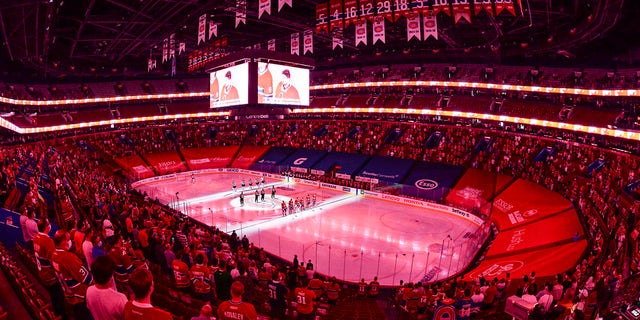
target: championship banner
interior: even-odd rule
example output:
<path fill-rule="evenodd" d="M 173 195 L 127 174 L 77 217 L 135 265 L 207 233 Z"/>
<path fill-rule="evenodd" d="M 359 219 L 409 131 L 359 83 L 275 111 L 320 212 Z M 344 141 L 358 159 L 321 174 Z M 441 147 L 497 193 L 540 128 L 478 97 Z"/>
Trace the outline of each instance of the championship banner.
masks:
<path fill-rule="evenodd" d="M 268 50 L 271 51 L 275 51 L 276 49 L 276 40 L 274 39 L 270 39 L 268 42 Z"/>
<path fill-rule="evenodd" d="M 496 8 L 496 15 L 500 15 L 504 10 L 508 11 L 510 14 L 515 16 L 515 10 L 514 5 L 512 0 L 503 0 L 499 2 L 497 0 L 495 4 Z"/>
<path fill-rule="evenodd" d="M 173 34 L 171 34 L 169 39 L 169 59 L 174 58 L 175 56 L 175 33 Z"/>
<path fill-rule="evenodd" d="M 180 42 L 179 44 L 178 55 L 179 55 L 185 52 L 186 50 L 186 44 L 184 42 Z"/>
<path fill-rule="evenodd" d="M 332 40 L 332 49 L 334 50 L 338 47 L 343 48 L 343 43 L 342 34 L 340 33 L 336 33 L 338 34 L 333 35 Z"/>
<path fill-rule="evenodd" d="M 236 29 L 240 23 L 246 24 L 246 0 L 237 0 L 236 3 L 235 25 Z"/>
<path fill-rule="evenodd" d="M 262 15 L 262 14 L 266 12 L 267 14 L 271 15 L 271 0 L 259 0 L 259 8 L 258 19 L 260 19 Z"/>
<path fill-rule="evenodd" d="M 432 36 L 437 40 L 438 40 L 438 36 L 437 19 L 435 15 L 424 15 L 423 18 L 423 39 L 426 40 L 431 36 Z"/>
<path fill-rule="evenodd" d="M 313 55 L 313 31 L 310 29 L 304 31 L 303 42 L 303 55 L 309 52 Z"/>
<path fill-rule="evenodd" d="M 210 21 L 209 24 L 209 34 L 208 39 L 210 40 L 212 36 L 218 37 L 217 36 L 217 27 L 219 26 L 212 21 Z"/>
<path fill-rule="evenodd" d="M 292 0 L 278 0 L 278 11 L 279 13 L 285 4 L 292 8 Z"/>
<path fill-rule="evenodd" d="M 316 5 L 316 33 L 318 33 L 324 30 L 328 32 L 328 3 L 320 3 Z"/>
<path fill-rule="evenodd" d="M 373 0 L 359 0 L 360 8 L 359 14 L 360 18 L 364 18 L 372 22 L 373 24 L 374 20 L 375 8 Z"/>
<path fill-rule="evenodd" d="M 358 19 L 358 1 L 356 0 L 344 0 L 344 26 L 345 28 L 349 26 L 351 24 L 356 24 Z"/>
<path fill-rule="evenodd" d="M 358 22 L 355 29 L 355 45 L 357 46 L 361 43 L 365 44 L 363 45 L 368 45 L 367 32 L 367 23 L 366 19 Z"/>
<path fill-rule="evenodd" d="M 474 3 L 474 13 L 476 16 L 479 15 L 482 10 L 486 10 L 484 11 L 489 15 L 493 15 L 493 9 L 492 0 L 475 0 Z"/>
<path fill-rule="evenodd" d="M 379 16 L 378 17 L 377 16 L 373 25 L 373 44 L 375 44 L 379 41 L 383 42 L 381 43 L 386 43 L 385 34 L 385 19 Z"/>
<path fill-rule="evenodd" d="M 411 39 L 415 38 L 418 40 L 422 40 L 422 36 L 420 26 L 421 25 L 420 20 L 420 15 L 418 14 L 411 14 L 407 19 L 407 41 L 411 41 Z"/>
<path fill-rule="evenodd" d="M 206 25 L 206 14 L 204 14 L 199 17 L 199 23 L 197 41 L 197 45 L 200 45 L 200 43 L 205 41 Z"/>
<path fill-rule="evenodd" d="M 471 9 L 469 3 L 465 4 L 453 5 L 453 7 L 454 23 L 458 23 L 461 19 L 463 19 L 470 23 L 471 21 Z"/>
<path fill-rule="evenodd" d="M 330 0 L 329 5 L 329 20 L 330 18 L 329 27 L 329 31 L 331 31 L 335 28 L 344 28 L 343 17 L 344 17 L 343 12 L 343 4 L 342 0 Z"/>
<path fill-rule="evenodd" d="M 433 15 L 436 16 L 440 12 L 442 12 L 450 16 L 451 16 L 451 13 L 449 5 L 449 0 L 434 0 L 433 3 Z"/>
<path fill-rule="evenodd" d="M 167 61 L 168 59 L 168 52 L 169 44 L 168 46 L 169 41 L 166 37 L 163 41 L 162 57 L 162 61 L 163 63 Z"/>
<path fill-rule="evenodd" d="M 291 54 L 294 55 L 299 55 L 299 33 L 295 33 L 291 34 Z"/>

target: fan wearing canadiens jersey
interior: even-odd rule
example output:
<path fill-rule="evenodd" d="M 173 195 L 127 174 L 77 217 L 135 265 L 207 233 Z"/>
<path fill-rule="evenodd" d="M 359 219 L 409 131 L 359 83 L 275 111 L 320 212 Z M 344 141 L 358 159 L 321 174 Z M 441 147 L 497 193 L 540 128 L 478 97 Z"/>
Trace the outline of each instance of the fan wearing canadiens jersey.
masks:
<path fill-rule="evenodd" d="M 204 254 L 200 253 L 195 257 L 195 265 L 192 266 L 190 271 L 192 284 L 192 289 L 195 297 L 199 299 L 207 301 L 211 300 L 212 296 L 211 276 L 211 272 L 210 268 L 206 266 L 204 262 L 205 258 Z"/>
<path fill-rule="evenodd" d="M 253 320 L 257 319 L 257 314 L 254 306 L 250 303 L 242 301 L 242 296 L 244 292 L 244 286 L 240 281 L 235 281 L 231 286 L 230 292 L 231 296 L 231 300 L 228 300 L 221 303 L 217 311 L 219 320 Z"/>
<path fill-rule="evenodd" d="M 83 262 L 79 259 L 77 255 L 68 251 L 72 244 L 70 234 L 63 230 L 58 230 L 54 236 L 55 250 L 52 255 L 51 260 L 53 267 L 57 274 L 65 293 L 65 297 L 68 303 L 74 306 L 74 313 L 78 319 L 83 316 L 90 316 L 87 308 L 85 299 L 88 286 L 92 283 L 92 275 L 84 266 Z"/>
<path fill-rule="evenodd" d="M 54 241 L 48 235 L 51 229 L 48 220 L 43 217 L 38 221 L 37 226 L 39 232 L 33 237 L 34 250 L 38 271 L 38 275 L 42 283 L 49 293 L 52 299 L 52 303 L 56 314 L 62 316 L 66 315 L 64 308 L 64 295 L 62 291 L 62 288 L 57 280 L 54 268 L 53 268 L 51 259 L 55 249 Z"/>
<path fill-rule="evenodd" d="M 184 292 L 188 292 L 191 284 L 191 281 L 189 272 L 189 268 L 186 263 L 182 261 L 183 253 L 182 251 L 178 251 L 176 258 L 172 263 L 172 268 L 174 276 L 175 284 L 177 289 Z"/>
<path fill-rule="evenodd" d="M 295 288 L 295 294 L 297 305 L 298 319 L 308 319 L 312 320 L 315 319 L 314 305 L 314 301 L 316 297 L 314 292 L 307 288 L 301 287 Z"/>

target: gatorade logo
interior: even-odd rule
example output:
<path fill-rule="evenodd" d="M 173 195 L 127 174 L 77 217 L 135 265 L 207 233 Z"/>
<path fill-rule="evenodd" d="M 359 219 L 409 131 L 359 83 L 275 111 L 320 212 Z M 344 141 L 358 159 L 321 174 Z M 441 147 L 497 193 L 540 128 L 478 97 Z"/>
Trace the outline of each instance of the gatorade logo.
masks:
<path fill-rule="evenodd" d="M 308 161 L 308 158 L 300 158 L 296 159 L 293 163 L 295 165 L 299 165 L 303 164 L 307 159 Z"/>
<path fill-rule="evenodd" d="M 436 181 L 429 179 L 421 179 L 417 181 L 416 180 L 415 185 L 416 187 L 423 190 L 433 190 L 437 188 L 438 187 L 438 183 Z"/>

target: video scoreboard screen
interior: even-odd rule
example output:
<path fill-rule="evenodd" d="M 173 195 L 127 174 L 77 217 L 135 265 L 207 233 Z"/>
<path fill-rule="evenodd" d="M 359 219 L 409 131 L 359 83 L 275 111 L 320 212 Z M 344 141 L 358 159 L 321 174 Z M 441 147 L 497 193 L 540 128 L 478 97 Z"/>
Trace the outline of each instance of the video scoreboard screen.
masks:
<path fill-rule="evenodd" d="M 249 81 L 249 64 L 247 63 L 237 65 L 217 70 L 210 73 L 210 108 L 215 108 L 239 105 L 245 105 L 248 103 Z"/>
<path fill-rule="evenodd" d="M 258 62 L 257 71 L 257 104 L 264 104 L 292 105 L 301 106 L 309 106 L 309 70 L 301 68 L 288 66 L 266 62 Z"/>

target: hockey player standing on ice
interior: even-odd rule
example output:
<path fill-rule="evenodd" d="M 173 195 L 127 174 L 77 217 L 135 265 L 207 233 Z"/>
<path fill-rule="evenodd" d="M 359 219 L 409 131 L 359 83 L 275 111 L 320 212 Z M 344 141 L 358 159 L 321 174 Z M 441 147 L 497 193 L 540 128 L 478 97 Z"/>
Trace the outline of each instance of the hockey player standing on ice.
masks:
<path fill-rule="evenodd" d="M 259 200 L 259 194 L 260 196 L 258 189 L 256 189 L 255 192 L 255 202 L 257 203 Z"/>
<path fill-rule="evenodd" d="M 243 206 L 244 204 L 244 195 L 242 190 L 239 197 L 240 203 L 240 205 Z"/>
<path fill-rule="evenodd" d="M 287 205 L 285 201 L 282 201 L 281 205 L 282 209 L 282 215 L 285 216 L 286 216 L 287 212 Z"/>
<path fill-rule="evenodd" d="M 236 192 L 236 185 L 235 181 L 232 181 L 232 188 L 233 192 Z"/>
<path fill-rule="evenodd" d="M 271 194 L 271 198 L 274 199 L 275 199 L 276 195 L 276 192 L 275 185 L 272 185 Z"/>
<path fill-rule="evenodd" d="M 264 202 L 265 198 L 265 192 L 264 188 L 261 188 L 260 194 L 261 198 L 261 202 Z"/>
<path fill-rule="evenodd" d="M 241 186 L 244 191 L 245 186 L 245 182 L 244 177 L 241 182 Z"/>
<path fill-rule="evenodd" d="M 261 179 L 261 183 L 264 187 L 265 181 L 264 176 L 262 176 Z"/>
<path fill-rule="evenodd" d="M 248 180 L 249 189 L 252 189 L 253 183 L 253 181 L 250 177 Z"/>

